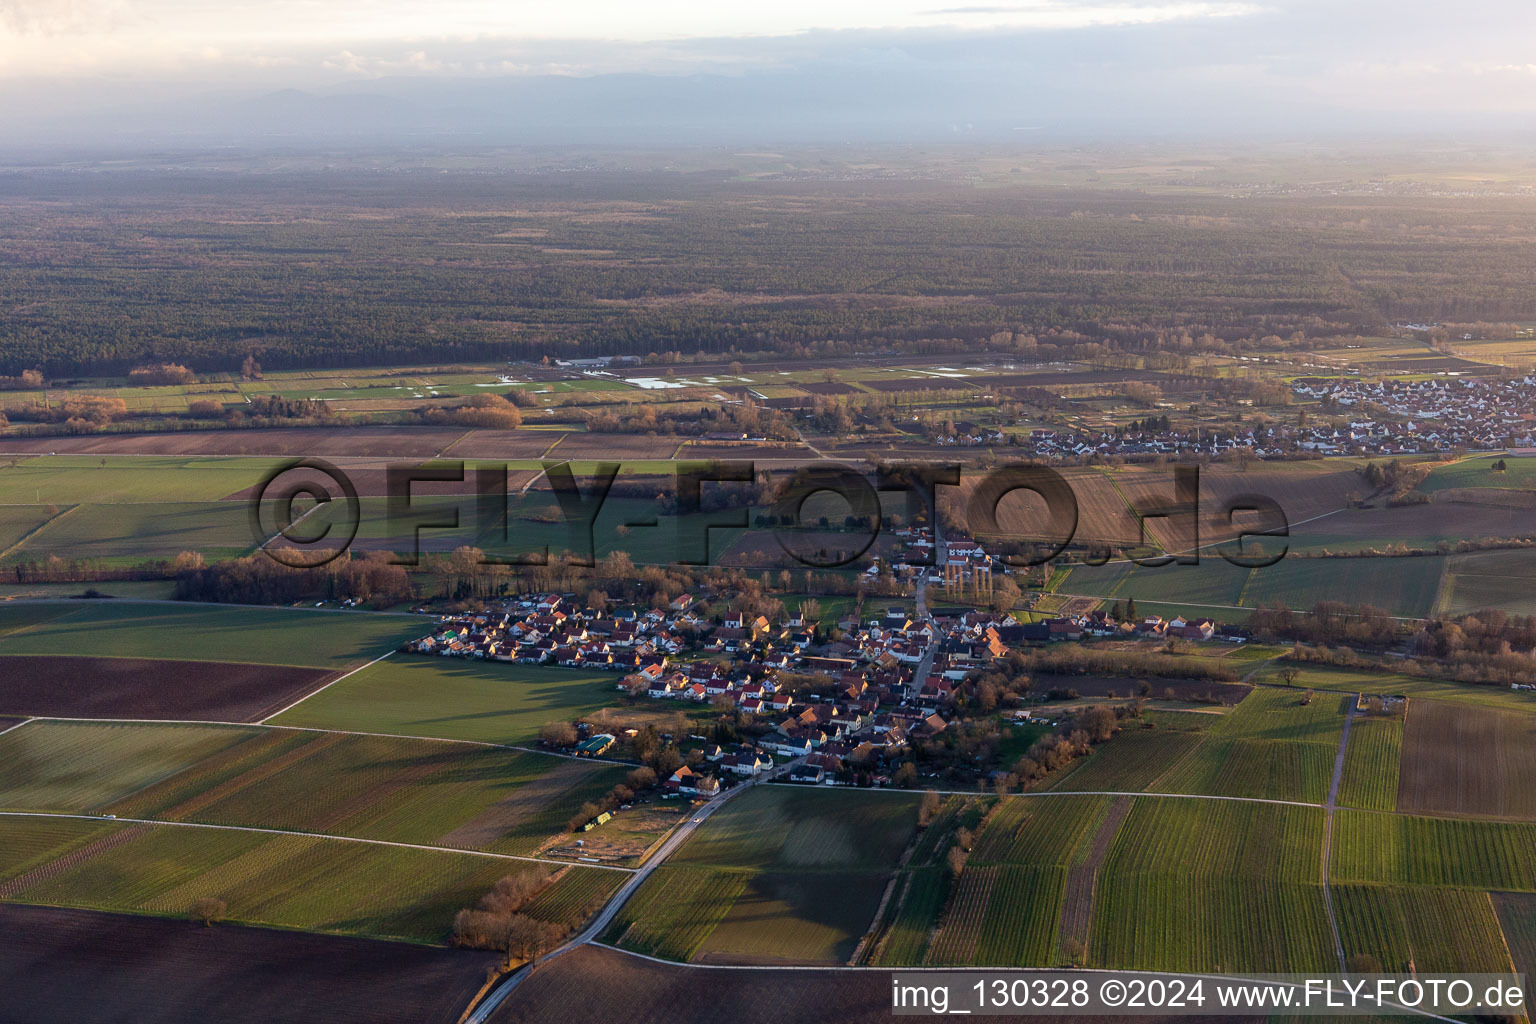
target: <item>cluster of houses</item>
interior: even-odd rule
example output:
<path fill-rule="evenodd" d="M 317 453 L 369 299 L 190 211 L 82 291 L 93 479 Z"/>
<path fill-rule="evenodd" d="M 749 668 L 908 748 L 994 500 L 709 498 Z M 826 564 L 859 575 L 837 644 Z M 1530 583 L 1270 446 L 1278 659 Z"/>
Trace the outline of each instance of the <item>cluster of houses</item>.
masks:
<path fill-rule="evenodd" d="M 1300 398 L 1321 401 L 1327 408 L 1361 413 L 1347 424 L 1224 426 L 1166 430 L 1033 429 L 1024 446 L 1037 457 L 1075 458 L 1205 453 L 1215 456 L 1239 450 L 1250 450 L 1255 457 L 1280 459 L 1309 453 L 1347 455 L 1385 455 L 1441 452 L 1460 448 L 1478 450 L 1536 448 L 1536 376 L 1505 380 L 1449 375 L 1426 378 L 1301 377 L 1291 383 L 1292 392 Z M 956 444 L 985 443 L 962 435 L 940 443 Z"/>
<path fill-rule="evenodd" d="M 1465 449 L 1536 448 L 1536 375 L 1510 380 L 1455 377 L 1448 378 L 1363 380 L 1356 378 L 1309 378 L 1293 382 L 1295 393 L 1364 413 L 1344 430 L 1320 431 L 1302 446 L 1325 452 L 1399 454 Z"/>
<path fill-rule="evenodd" d="M 420 654 L 618 670 L 617 688 L 632 695 L 736 709 L 766 728 L 751 746 L 706 748 L 703 760 L 681 768 L 662 784 L 671 793 L 704 798 L 719 792 L 722 779 L 748 778 L 774 768 L 775 758 L 790 760 L 789 778 L 810 783 L 844 784 L 860 773 L 878 785 L 885 766 L 899 759 L 911 742 L 940 734 L 951 725 L 955 693 L 966 678 L 1016 648 L 1093 637 L 1214 639 L 1242 640 L 1242 631 L 1220 627 L 1212 619 L 1150 616 L 1119 622 L 1103 610 L 1028 623 L 987 611 L 971 610 L 952 616 L 918 620 L 906 606 L 894 606 L 867 620 L 846 615 L 831 632 L 794 614 L 779 623 L 753 613 L 729 612 L 715 620 L 698 615 L 692 597 L 680 597 L 663 610 L 599 612 L 579 605 L 566 595 L 547 594 L 510 599 L 480 612 L 443 617 L 431 633 L 405 646 Z M 977 544 L 963 540 L 946 545 L 951 558 L 963 561 L 986 556 Z M 576 753 L 600 757 L 617 739 L 606 733 L 588 738 Z"/>
<path fill-rule="evenodd" d="M 622 610 L 607 614 L 595 613 L 558 594 L 549 594 L 509 601 L 498 609 L 444 618 L 432 633 L 405 645 L 408 650 L 422 654 L 633 672 L 660 673 L 669 659 L 690 646 L 683 634 L 714 625 L 689 611 L 695 601 L 687 594 L 673 601 L 667 610 Z"/>

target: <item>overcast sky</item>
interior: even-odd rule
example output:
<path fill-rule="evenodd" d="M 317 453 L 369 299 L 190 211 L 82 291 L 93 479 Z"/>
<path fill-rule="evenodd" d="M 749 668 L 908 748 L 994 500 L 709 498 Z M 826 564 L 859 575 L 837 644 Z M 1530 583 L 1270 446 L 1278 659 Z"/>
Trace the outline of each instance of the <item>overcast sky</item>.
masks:
<path fill-rule="evenodd" d="M 1016 4 L 945 0 L 783 0 L 753 5 L 689 0 L 436 0 L 0 0 L 0 124 L 68 126 L 108 111 L 186 110 L 194 98 L 209 103 L 297 88 L 323 97 L 363 94 L 411 104 L 424 123 L 493 96 L 535 96 L 577 123 L 612 104 L 652 102 L 697 109 L 699 123 L 719 123 L 729 107 L 764 113 L 779 127 L 858 121 L 883 124 L 1059 126 L 1067 121 L 1165 130 L 1252 127 L 1304 131 L 1311 125 L 1380 125 L 1385 130 L 1456 123 L 1460 118 L 1525 133 L 1536 105 L 1536 1 L 1512 0 L 1450 4 L 1432 0 L 1030 0 Z M 731 80 L 691 95 L 680 79 L 714 81 L 717 75 Z M 644 75 L 606 92 L 603 76 Z"/>

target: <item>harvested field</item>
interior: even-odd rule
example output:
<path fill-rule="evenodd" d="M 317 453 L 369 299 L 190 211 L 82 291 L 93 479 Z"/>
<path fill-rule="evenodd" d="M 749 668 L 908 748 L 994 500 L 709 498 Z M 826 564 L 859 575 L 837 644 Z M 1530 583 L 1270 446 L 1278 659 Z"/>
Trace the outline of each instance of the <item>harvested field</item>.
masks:
<path fill-rule="evenodd" d="M 323 669 L 248 664 L 73 656 L 0 655 L 0 711 L 18 715 L 87 718 L 132 718 L 255 722 L 319 687 L 336 673 Z"/>
<path fill-rule="evenodd" d="M 477 429 L 466 432 L 444 449 L 443 457 L 454 459 L 504 459 L 509 460 L 538 459 L 567 434 L 561 430 L 499 430 Z"/>
<path fill-rule="evenodd" d="M 452 1024 L 481 985 L 495 954 L 431 949 L 418 946 L 229 926 L 206 928 L 191 922 L 52 908 L 0 905 L 0 990 L 4 990 L 5 1018 L 35 1024 L 134 1021 L 143 1024 L 177 1024 L 190 1020 L 216 1020 L 226 1024 L 265 1024 L 277 1020 L 322 1020 L 344 1024 L 405 1020 Z"/>
<path fill-rule="evenodd" d="M 791 460 L 797 463 L 811 463 L 823 461 L 807 446 L 787 444 L 757 444 L 694 440 L 686 442 L 680 450 L 679 457 L 683 459 L 756 460 Z"/>
<path fill-rule="evenodd" d="M 0 439 L 0 453 L 48 454 L 53 452 L 98 455 L 229 455 L 315 456 L 327 458 L 341 456 L 385 456 L 433 458 L 464 433 L 462 429 L 427 427 L 319 427 L 236 430 L 189 431 L 158 434 L 128 434 Z"/>
<path fill-rule="evenodd" d="M 546 458 L 562 460 L 592 460 L 645 461 L 670 459 L 687 438 L 674 436 L 651 436 L 640 434 L 609 434 L 571 433 L 566 435 L 547 453 Z"/>
<path fill-rule="evenodd" d="M 963 379 L 924 376 L 896 379 L 866 380 L 861 382 L 865 388 L 883 393 L 893 393 L 935 391 L 960 391 L 973 390 L 977 387 L 976 383 Z M 997 378 L 988 378 L 989 382 L 995 382 Z"/>
<path fill-rule="evenodd" d="M 1397 795 L 1398 809 L 1409 812 L 1473 815 L 1536 820 L 1536 717 L 1474 706 L 1411 700 L 1403 734 L 1403 750 Z"/>
<path fill-rule="evenodd" d="M 803 390 L 812 394 L 826 396 L 857 394 L 861 390 L 850 384 L 833 381 L 824 381 L 820 382 L 803 382 L 798 386 Z"/>

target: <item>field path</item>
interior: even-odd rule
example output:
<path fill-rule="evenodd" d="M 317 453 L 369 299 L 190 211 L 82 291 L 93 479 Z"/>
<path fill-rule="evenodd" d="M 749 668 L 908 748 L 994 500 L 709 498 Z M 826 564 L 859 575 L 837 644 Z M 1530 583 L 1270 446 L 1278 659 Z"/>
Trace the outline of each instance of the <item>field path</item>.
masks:
<path fill-rule="evenodd" d="M 1334 816 L 1345 763 L 1348 738 L 1360 697 L 1356 693 L 1348 703 L 1325 810 L 1321 870 L 1321 878 L 1324 900 L 1340 970 L 1345 971 L 1345 957 L 1335 909 L 1329 882 Z"/>
<path fill-rule="evenodd" d="M 0 811 L 0 817 L 86 820 L 99 822 L 108 821 L 127 824 L 135 827 L 123 831 L 137 834 L 144 826 L 214 830 L 292 836 L 387 847 L 456 854 L 500 860 L 543 863 L 633 873 L 636 869 L 593 863 L 495 853 L 457 848 L 353 837 L 306 831 L 246 826 L 135 818 L 107 818 L 97 815 L 34 811 Z M 17 879 L 0 888 L 0 897 L 7 895 Z M 120 832 L 108 839 L 114 839 L 124 833 Z M 44 870 L 47 865 L 31 873 Z"/>
<path fill-rule="evenodd" d="M 388 658 L 395 652 L 391 650 L 369 662 L 337 676 L 315 689 L 303 695 L 285 706 L 258 720 L 258 724 L 264 725 L 314 696 L 336 684 Z"/>
<path fill-rule="evenodd" d="M 538 967 L 572 950 L 595 940 L 656 868 L 685 843 L 697 826 L 736 796 L 753 788 L 767 776 L 755 776 L 745 783 L 737 785 L 692 813 L 692 817 L 684 820 L 639 869 L 617 869 L 631 872 L 631 877 L 581 931 L 559 947 L 507 975 L 487 991 L 479 1001 L 467 1010 L 461 1024 L 483 1024 L 515 989 Z M 787 770 L 799 762 L 798 758 L 775 770 L 772 774 Z"/>
<path fill-rule="evenodd" d="M 1086 960 L 1094 900 L 1099 869 L 1107 857 L 1112 840 L 1131 808 L 1131 801 L 1125 797 L 1116 800 L 1092 838 L 1088 855 L 1082 862 L 1071 867 L 1066 882 L 1066 889 L 1060 914 L 1060 937 L 1063 944 L 1075 940 L 1081 945 L 1082 959 Z"/>

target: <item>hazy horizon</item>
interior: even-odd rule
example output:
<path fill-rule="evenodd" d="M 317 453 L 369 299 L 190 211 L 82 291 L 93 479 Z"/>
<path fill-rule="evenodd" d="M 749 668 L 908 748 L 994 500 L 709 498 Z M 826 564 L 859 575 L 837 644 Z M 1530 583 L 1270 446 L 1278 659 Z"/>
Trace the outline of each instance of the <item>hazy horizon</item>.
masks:
<path fill-rule="evenodd" d="M 0 0 L 0 130 L 9 143 L 129 144 L 383 141 L 446 137 L 543 144 L 918 141 L 951 138 L 1215 136 L 1257 138 L 1445 132 L 1524 143 L 1536 108 L 1536 66 L 1523 49 L 1536 27 L 1536 8 L 1511 2 L 1478 4 L 1476 17 L 1375 0 L 1336 5 L 1313 0 L 1268 2 L 1060 1 L 984 6 L 895 6 L 858 0 L 728 11 L 675 2 L 638 6 L 593 0 L 559 6 L 454 2 L 424 11 L 408 5 L 257 0 L 212 8 L 174 0 Z"/>

